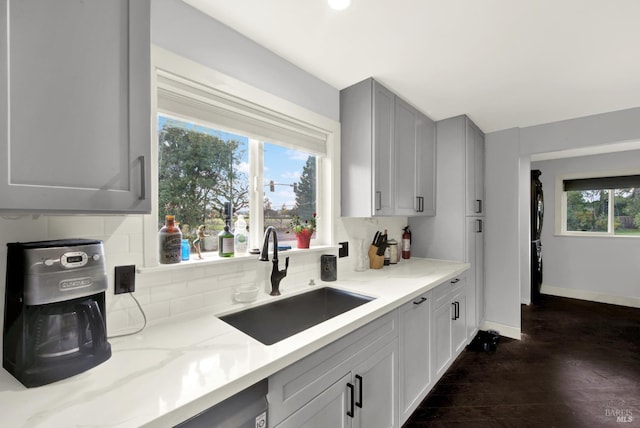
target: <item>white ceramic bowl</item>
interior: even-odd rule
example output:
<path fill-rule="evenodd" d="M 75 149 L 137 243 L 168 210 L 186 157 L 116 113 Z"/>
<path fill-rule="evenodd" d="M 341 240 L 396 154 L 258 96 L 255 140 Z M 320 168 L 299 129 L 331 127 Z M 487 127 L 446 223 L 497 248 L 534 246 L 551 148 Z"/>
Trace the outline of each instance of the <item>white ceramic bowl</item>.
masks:
<path fill-rule="evenodd" d="M 259 288 L 255 286 L 241 286 L 236 289 L 233 295 L 234 300 L 237 302 L 246 303 L 255 301 L 259 292 Z"/>

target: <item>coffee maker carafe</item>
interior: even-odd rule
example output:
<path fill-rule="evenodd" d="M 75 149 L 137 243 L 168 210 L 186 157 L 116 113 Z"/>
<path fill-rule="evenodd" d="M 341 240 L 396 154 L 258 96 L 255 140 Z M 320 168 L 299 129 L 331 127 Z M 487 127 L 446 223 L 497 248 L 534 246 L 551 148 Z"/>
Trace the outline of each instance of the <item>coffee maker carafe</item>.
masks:
<path fill-rule="evenodd" d="M 102 241 L 74 239 L 8 244 L 4 326 L 3 333 L 3 367 L 27 387 L 40 386 L 81 373 L 109 359 L 111 355 L 111 349 L 107 340 L 105 314 L 105 291 L 108 287 Z"/>

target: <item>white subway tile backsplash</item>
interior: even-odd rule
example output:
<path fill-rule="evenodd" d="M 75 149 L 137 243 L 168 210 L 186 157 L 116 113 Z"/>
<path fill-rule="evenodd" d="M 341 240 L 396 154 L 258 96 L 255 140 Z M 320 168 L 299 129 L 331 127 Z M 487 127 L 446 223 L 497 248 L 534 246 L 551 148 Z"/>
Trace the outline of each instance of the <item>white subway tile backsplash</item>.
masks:
<path fill-rule="evenodd" d="M 161 286 L 156 286 L 149 289 L 150 293 L 150 302 L 155 303 L 157 302 L 168 301 L 179 299 L 184 296 L 188 296 L 188 292 L 186 282 L 181 283 Z"/>
<path fill-rule="evenodd" d="M 108 236 L 113 235 L 131 235 L 129 236 L 140 234 L 143 229 L 143 215 L 117 215 L 115 216 L 108 216 L 104 217 L 104 234 Z"/>
<path fill-rule="evenodd" d="M 202 294 L 192 295 L 193 296 L 182 297 L 175 299 L 171 300 L 170 304 L 171 312 L 171 316 L 179 316 L 202 309 L 204 306 L 204 300 Z"/>
<path fill-rule="evenodd" d="M 129 243 L 130 239 L 129 235 L 108 235 L 101 238 L 103 242 L 103 245 L 105 250 L 105 254 L 112 255 L 128 255 L 130 252 L 130 247 Z"/>
<path fill-rule="evenodd" d="M 165 321 L 171 317 L 171 306 L 170 301 L 164 301 L 160 302 L 152 302 L 147 305 L 143 306 L 147 319 L 148 324 Z"/>
<path fill-rule="evenodd" d="M 93 237 L 105 235 L 104 224 L 104 217 L 100 216 L 78 215 L 71 216 L 48 216 L 49 230 L 48 228 L 49 239 L 82 238 L 94 239 Z"/>
<path fill-rule="evenodd" d="M 114 266 L 135 265 L 140 268 L 144 267 L 144 215 L 114 215 L 108 216 L 86 215 L 26 215 L 0 217 L 0 268 L 3 274 L 6 267 L 6 242 L 25 242 L 52 239 L 79 238 L 100 239 L 104 241 L 109 283 L 106 312 L 109 334 L 135 331 L 143 324 L 142 315 L 130 295 L 113 295 Z M 149 323 L 155 323 L 205 309 L 214 313 L 244 306 L 233 301 L 233 291 L 240 285 L 257 285 L 263 294 L 268 294 L 271 290 L 269 278 L 273 263 L 257 261 L 257 256 L 252 255 L 238 260 L 213 264 L 187 266 L 176 269 L 148 269 L 136 274 L 136 296 L 143 308 Z M 279 252 L 279 269 L 284 269 L 286 256 L 291 258 L 287 277 L 280 283 L 283 294 L 299 291 L 307 287 L 311 279 L 320 284 L 320 256 L 324 253 L 299 251 L 285 252 Z M 348 227 L 343 226 L 344 219 L 338 222 L 339 241 L 347 240 L 350 234 L 357 233 L 352 237 L 370 239 L 376 229 L 388 228 L 391 236 L 406 223 L 406 219 L 349 219 Z M 352 247 L 350 258 L 338 260 L 338 278 L 343 268 L 352 269 L 356 249 Z M 327 250 L 326 254 L 337 254 L 337 250 Z"/>

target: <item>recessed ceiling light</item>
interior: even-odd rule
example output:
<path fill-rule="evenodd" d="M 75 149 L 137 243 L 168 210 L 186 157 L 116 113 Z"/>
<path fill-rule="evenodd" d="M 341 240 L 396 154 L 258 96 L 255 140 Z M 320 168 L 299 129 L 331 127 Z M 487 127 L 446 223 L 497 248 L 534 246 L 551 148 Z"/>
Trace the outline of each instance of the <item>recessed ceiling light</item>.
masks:
<path fill-rule="evenodd" d="M 328 0 L 328 3 L 331 8 L 335 10 L 343 10 L 349 7 L 351 2 L 351 0 Z"/>

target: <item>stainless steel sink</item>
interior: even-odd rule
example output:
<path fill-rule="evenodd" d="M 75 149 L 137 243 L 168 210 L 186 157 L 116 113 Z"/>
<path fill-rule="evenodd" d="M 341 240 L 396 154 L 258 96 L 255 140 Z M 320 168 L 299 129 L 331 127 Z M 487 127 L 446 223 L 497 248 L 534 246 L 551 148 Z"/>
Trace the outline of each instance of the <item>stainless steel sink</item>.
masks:
<path fill-rule="evenodd" d="M 221 320 L 238 329 L 266 345 L 271 345 L 293 335 L 334 317 L 364 304 L 375 299 L 370 297 L 328 287 L 325 287 L 294 296 L 220 317 Z"/>

